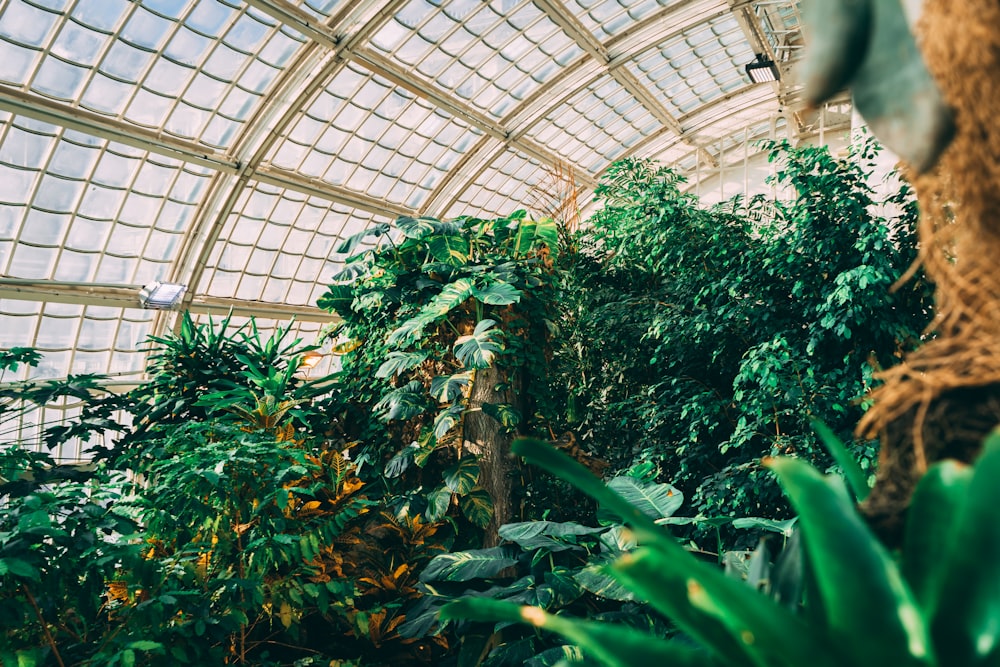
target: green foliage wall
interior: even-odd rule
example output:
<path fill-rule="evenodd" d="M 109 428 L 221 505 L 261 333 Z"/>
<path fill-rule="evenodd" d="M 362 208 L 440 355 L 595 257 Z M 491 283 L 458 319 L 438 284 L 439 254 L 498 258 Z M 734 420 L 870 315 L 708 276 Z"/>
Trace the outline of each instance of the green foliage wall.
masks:
<path fill-rule="evenodd" d="M 596 192 L 603 206 L 591 219 L 593 230 L 581 236 L 582 251 L 565 293 L 573 297 L 559 362 L 568 392 L 568 422 L 590 446 L 622 468 L 636 459 L 655 459 L 666 478 L 684 490 L 696 512 L 708 516 L 782 516 L 787 510 L 776 485 L 758 463 L 763 455 L 788 454 L 827 464 L 809 424 L 819 418 L 849 441 L 875 368 L 894 364 L 903 352 L 917 345 L 931 311 L 930 288 L 920 277 L 889 293 L 915 258 L 915 201 L 905 186 L 880 202 L 867 178 L 876 149 L 868 142 L 846 159 L 837 159 L 824 148 L 770 145 L 779 184 L 791 186 L 796 198 L 786 202 L 737 201 L 705 211 L 681 188 L 684 180 L 667 168 L 637 159 L 614 164 Z M 870 473 L 876 457 L 876 445 L 857 445 L 857 455 Z M 876 212 L 882 203 L 899 211 L 889 220 Z"/>

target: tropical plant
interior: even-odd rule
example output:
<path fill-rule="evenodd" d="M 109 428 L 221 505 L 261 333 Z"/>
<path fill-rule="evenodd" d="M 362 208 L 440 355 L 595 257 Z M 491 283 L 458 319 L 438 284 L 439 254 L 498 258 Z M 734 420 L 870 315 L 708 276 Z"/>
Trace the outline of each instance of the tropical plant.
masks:
<path fill-rule="evenodd" d="M 790 513 L 772 477 L 758 464 L 762 456 L 796 454 L 824 468 L 831 464 L 810 427 L 810 419 L 821 419 L 847 441 L 864 408 L 860 399 L 871 386 L 873 371 L 898 363 L 903 352 L 918 345 L 931 311 L 930 288 L 920 276 L 893 292 L 889 288 L 906 272 L 916 255 L 916 203 L 906 186 L 880 203 L 867 179 L 877 147 L 867 141 L 847 159 L 835 158 L 824 148 L 770 144 L 778 180 L 795 194 L 787 202 L 741 201 L 707 210 L 682 190 L 683 178 L 652 162 L 632 159 L 613 164 L 596 192 L 604 206 L 591 219 L 593 231 L 580 237 L 581 250 L 568 277 L 565 339 L 556 350 L 559 382 L 567 388 L 567 421 L 585 447 L 598 450 L 619 470 L 639 460 L 654 460 L 689 499 L 688 511 L 706 517 L 787 517 Z M 876 444 L 851 444 L 868 475 L 873 473 Z M 890 220 L 879 215 L 877 203 L 899 213 Z"/>
<path fill-rule="evenodd" d="M 618 581 L 672 619 L 689 640 L 663 640 L 624 626 L 577 620 L 547 613 L 543 609 L 472 597 L 445 607 L 441 618 L 525 623 L 560 634 L 602 664 L 618 666 L 651 664 L 788 666 L 821 665 L 877 666 L 882 665 L 958 666 L 995 665 L 1000 651 L 1000 611 L 998 601 L 1000 526 L 992 517 L 1000 496 L 995 481 L 1000 473 L 1000 433 L 986 441 L 981 458 L 971 467 L 950 460 L 934 465 L 919 484 L 910 509 L 904 545 L 898 563 L 867 527 L 855 508 L 855 501 L 839 476 L 823 476 L 804 461 L 785 457 L 768 460 L 800 517 L 803 587 L 795 595 L 775 600 L 695 559 L 668 536 L 649 518 L 578 465 L 537 441 L 521 440 L 514 444 L 517 453 L 571 482 L 628 523 L 641 547 L 619 559 L 609 570 Z"/>
<path fill-rule="evenodd" d="M 420 576 L 424 597 L 399 632 L 414 637 L 454 633 L 462 638 L 463 651 L 483 654 L 483 665 L 531 664 L 536 666 L 553 664 L 573 651 L 569 646 L 556 645 L 533 633 L 494 632 L 460 623 L 456 629 L 437 625 L 438 613 L 444 605 L 464 595 L 538 606 L 548 612 L 584 614 L 591 618 L 620 620 L 664 635 L 667 627 L 648 606 L 634 601 L 634 595 L 604 572 L 604 566 L 636 546 L 628 530 L 611 515 L 599 514 L 603 525 L 589 526 L 578 523 L 539 520 L 506 524 L 500 528 L 500 546 L 442 554 L 431 560 Z M 653 520 L 670 518 L 684 500 L 673 486 L 652 481 L 656 471 L 647 468 L 611 479 L 607 484 Z"/>
<path fill-rule="evenodd" d="M 378 226 L 347 239 L 337 250 L 348 255 L 345 266 L 318 304 L 341 315 L 343 326 L 334 333 L 344 339 L 340 389 L 349 432 L 365 443 L 358 459 L 375 461 L 389 480 L 401 478 L 402 503 L 434 522 L 456 504 L 465 520 L 492 533 L 510 518 L 512 474 L 506 453 L 512 432 L 530 430 L 533 416 L 544 409 L 547 340 L 555 322 L 553 263 L 559 252 L 558 226 L 553 220 L 529 220 L 522 211 L 505 218 L 486 220 L 466 218 L 446 222 L 427 217 L 400 217 L 393 227 Z M 370 235 L 382 238 L 382 245 L 353 254 Z"/>

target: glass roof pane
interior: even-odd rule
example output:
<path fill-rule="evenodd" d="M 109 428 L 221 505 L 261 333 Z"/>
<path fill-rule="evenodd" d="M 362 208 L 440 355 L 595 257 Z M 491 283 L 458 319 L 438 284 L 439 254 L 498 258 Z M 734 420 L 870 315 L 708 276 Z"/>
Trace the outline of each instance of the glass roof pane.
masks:
<path fill-rule="evenodd" d="M 743 66 L 752 60 L 754 55 L 734 17 L 726 15 L 705 23 L 659 45 L 628 65 L 630 71 L 665 103 L 674 117 L 679 118 L 712 101 L 749 83 Z"/>
<path fill-rule="evenodd" d="M 595 37 L 604 42 L 611 37 L 619 34 L 662 8 L 678 4 L 682 4 L 682 0 L 612 0 L 608 1 L 588 0 L 567 0 L 570 9 Z"/>
<path fill-rule="evenodd" d="M 14 278 L 126 284 L 141 284 L 165 277 L 191 221 L 208 177 L 207 170 L 110 142 L 20 117 L 13 117 L 0 127 L 0 241 L 11 241 L 10 251 L 0 254 L 0 274 Z"/>
<path fill-rule="evenodd" d="M 529 134 L 535 141 L 569 160 L 573 164 L 584 165 L 590 174 L 596 174 L 628 148 L 660 127 L 658 120 L 609 75 L 601 78 L 550 112 Z"/>
<path fill-rule="evenodd" d="M 343 239 L 381 222 L 389 222 L 388 218 L 366 213 L 316 198 L 258 183 L 247 185 L 228 220 L 212 253 L 202 282 L 206 287 L 204 292 L 213 297 L 236 298 L 295 305 L 315 305 L 318 287 L 321 293 L 340 266 L 333 252 Z"/>
<path fill-rule="evenodd" d="M 271 161 L 276 165 L 331 184 L 362 192 L 372 197 L 414 208 L 420 207 L 442 178 L 482 135 L 482 131 L 435 108 L 429 103 L 379 77 L 350 65 L 343 69 L 308 108 L 302 110 L 284 138 L 273 150 Z"/>
<path fill-rule="evenodd" d="M 583 53 L 582 49 L 532 2 L 495 3 L 461 2 L 441 4 L 432 0 L 412 0 L 372 36 L 371 46 L 410 67 L 442 90 L 448 91 L 498 119 Z"/>
<path fill-rule="evenodd" d="M 484 218 L 504 216 L 523 206 L 522 202 L 527 201 L 532 188 L 546 178 L 548 172 L 541 164 L 519 152 L 509 149 L 503 153 L 467 187 L 459 193 L 457 201 L 447 212 L 446 217 L 455 217 L 465 215 Z"/>

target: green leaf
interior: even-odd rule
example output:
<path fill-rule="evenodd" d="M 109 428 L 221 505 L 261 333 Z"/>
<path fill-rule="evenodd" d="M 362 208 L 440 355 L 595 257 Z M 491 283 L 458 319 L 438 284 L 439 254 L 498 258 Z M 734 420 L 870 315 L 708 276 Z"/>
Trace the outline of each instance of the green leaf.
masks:
<path fill-rule="evenodd" d="M 419 317 L 431 322 L 446 315 L 466 301 L 472 295 L 473 289 L 472 279 L 467 278 L 460 278 L 444 286 L 439 294 L 435 295 L 428 304 L 421 311 Z"/>
<path fill-rule="evenodd" d="M 520 423 L 520 414 L 511 404 L 497 404 L 485 402 L 482 405 L 482 411 L 486 414 L 494 419 L 508 432 L 515 430 Z"/>
<path fill-rule="evenodd" d="M 928 618 L 932 618 L 948 569 L 952 564 L 950 552 L 957 543 L 958 520 L 969 494 L 974 471 L 972 467 L 953 460 L 947 460 L 934 464 L 921 479 L 914 492 L 908 510 L 901 567 L 903 574 Z"/>
<path fill-rule="evenodd" d="M 757 517 L 745 517 L 732 520 L 732 527 L 739 529 L 761 529 L 779 534 L 788 539 L 793 534 L 795 525 L 798 521 L 798 517 L 786 520 L 776 520 Z"/>
<path fill-rule="evenodd" d="M 402 216 L 396 219 L 396 225 L 404 234 L 407 238 L 418 240 L 437 232 L 436 219 L 427 217 L 418 217 Z"/>
<path fill-rule="evenodd" d="M 492 364 L 494 359 L 503 349 L 500 343 L 502 331 L 493 329 L 497 322 L 490 319 L 484 319 L 477 324 L 472 334 L 459 337 L 454 344 L 455 355 L 466 368 L 475 369 L 489 368 Z"/>
<path fill-rule="evenodd" d="M 480 468 L 474 456 L 465 456 L 454 465 L 444 471 L 443 476 L 445 485 L 450 491 L 459 495 L 463 495 L 471 491 L 476 484 L 478 480 L 480 472 Z"/>
<path fill-rule="evenodd" d="M 420 364 L 428 358 L 428 352 L 410 352 L 392 351 L 388 353 L 386 361 L 381 364 L 375 375 L 378 378 L 387 378 L 412 368 Z"/>
<path fill-rule="evenodd" d="M 441 612 L 441 620 L 466 619 L 489 622 L 525 623 L 559 634 L 570 642 L 579 646 L 587 653 L 609 667 L 649 667 L 654 664 L 675 667 L 708 667 L 715 664 L 702 652 L 679 643 L 661 639 L 625 626 L 604 623 L 583 621 L 550 614 L 536 607 L 519 606 L 506 602 L 482 598 L 467 598 L 446 605 Z"/>
<path fill-rule="evenodd" d="M 626 554 L 614 566 L 615 576 L 641 598 L 646 599 L 687 633 L 722 658 L 740 664 L 749 661 L 762 667 L 775 655 L 787 655 L 786 664 L 836 665 L 834 646 L 827 646 L 823 638 L 785 610 L 741 583 L 728 579 L 720 572 L 698 561 L 663 532 L 652 519 L 609 489 L 583 465 L 542 441 L 521 437 L 513 443 L 512 450 L 584 492 L 631 526 L 639 542 L 650 545 L 642 553 Z M 699 592 L 697 603 L 688 596 L 693 589 Z"/>
<path fill-rule="evenodd" d="M 35 581 L 40 581 L 40 574 L 37 568 L 29 562 L 19 558 L 13 557 L 0 559 L 0 576 L 8 573 L 23 579 L 27 579 Z"/>
<path fill-rule="evenodd" d="M 646 482 L 630 476 L 618 476 L 608 482 L 608 487 L 617 493 L 625 500 L 651 518 L 656 519 L 670 517 L 679 509 L 683 502 L 683 494 L 670 484 L 660 484 L 653 482 Z M 599 515 L 599 520 L 605 520 L 609 518 L 605 512 L 603 518 Z"/>
<path fill-rule="evenodd" d="M 449 406 L 447 409 L 440 411 L 434 421 L 434 435 L 435 439 L 440 440 L 453 428 L 460 423 L 463 414 L 465 410 L 465 406 L 460 403 Z"/>
<path fill-rule="evenodd" d="M 423 413 L 427 408 L 423 385 L 418 381 L 412 381 L 406 385 L 391 391 L 382 398 L 374 407 L 376 414 L 385 421 L 400 420 L 406 420 Z"/>
<path fill-rule="evenodd" d="M 428 243 L 428 247 L 431 254 L 438 261 L 449 264 L 453 266 L 460 266 L 469 262 L 469 246 L 468 242 L 464 237 L 456 235 L 437 235 L 429 238 Z"/>
<path fill-rule="evenodd" d="M 861 469 L 856 460 L 836 435 L 820 420 L 812 419 L 812 426 L 826 448 L 843 472 L 848 485 L 858 502 L 864 501 L 870 492 L 867 477 Z"/>
<path fill-rule="evenodd" d="M 450 375 L 443 375 L 434 377 L 431 382 L 430 391 L 431 396 L 442 403 L 451 402 L 463 395 L 463 390 L 470 382 L 472 378 L 472 374 L 469 370 Z"/>
<path fill-rule="evenodd" d="M 322 309 L 343 315 L 350 312 L 351 305 L 354 298 L 354 288 L 350 285 L 330 285 L 325 293 L 318 298 L 317 302 L 317 306 Z"/>
<path fill-rule="evenodd" d="M 504 539 L 516 543 L 527 551 L 543 549 L 553 552 L 575 549 L 580 549 L 577 538 L 581 536 L 596 535 L 605 532 L 608 528 L 600 527 L 591 527 L 573 522 L 556 522 L 539 520 L 506 524 L 499 528 L 499 536 Z"/>
<path fill-rule="evenodd" d="M 444 487 L 439 487 L 427 495 L 427 500 L 428 506 L 424 513 L 426 520 L 432 523 L 442 520 L 446 515 L 451 503 L 452 496 L 452 492 L 448 489 Z"/>
<path fill-rule="evenodd" d="M 608 599 L 620 601 L 631 601 L 636 599 L 634 593 L 608 572 L 608 567 L 606 563 L 596 563 L 588 566 L 578 571 L 575 576 L 575 580 L 582 588 L 595 595 Z"/>
<path fill-rule="evenodd" d="M 558 224 L 553 218 L 544 218 L 536 221 L 535 239 L 545 244 L 553 257 L 557 257 L 559 250 L 559 235 Z"/>
<path fill-rule="evenodd" d="M 464 516 L 474 525 L 480 528 L 485 528 L 489 523 L 493 515 L 493 507 L 492 500 L 488 492 L 484 489 L 480 487 L 475 487 L 469 492 L 459 498 L 459 506 Z"/>
<path fill-rule="evenodd" d="M 995 431 L 985 441 L 982 453 L 974 466 L 965 499 L 954 519 L 956 526 L 953 530 L 932 536 L 932 539 L 947 539 L 952 536 L 937 608 L 933 609 L 932 630 L 936 645 L 947 648 L 948 664 L 958 666 L 987 664 L 984 659 L 997 651 L 1000 639 L 1000 524 L 996 515 L 1000 502 L 1000 435 Z M 935 522 L 926 528 L 930 531 L 942 524 Z"/>
<path fill-rule="evenodd" d="M 422 582 L 440 581 L 466 581 L 492 577 L 517 563 L 518 550 L 512 546 L 501 546 L 485 549 L 464 551 L 439 555 L 430 561 L 420 576 Z"/>
<path fill-rule="evenodd" d="M 367 228 L 347 238 L 336 248 L 335 252 L 341 254 L 352 254 L 359 244 L 365 239 L 369 237 L 378 237 L 387 234 L 391 226 L 387 223 L 379 223 L 373 227 Z"/>
<path fill-rule="evenodd" d="M 153 651 L 159 654 L 164 653 L 164 645 L 159 642 L 148 640 L 137 640 L 127 644 L 126 648 L 147 652 Z"/>
<path fill-rule="evenodd" d="M 842 647 L 856 665 L 922 665 L 933 661 L 931 643 L 921 612 L 895 563 L 858 514 L 837 476 L 826 478 L 801 460 L 778 458 L 769 461 L 791 502 L 799 514 L 805 549 L 817 583 L 832 635 L 842 641 Z"/>
<path fill-rule="evenodd" d="M 494 305 L 509 305 L 519 302 L 522 294 L 522 292 L 509 283 L 503 282 L 495 282 L 483 288 L 474 288 L 472 294 L 477 299 L 485 304 Z"/>

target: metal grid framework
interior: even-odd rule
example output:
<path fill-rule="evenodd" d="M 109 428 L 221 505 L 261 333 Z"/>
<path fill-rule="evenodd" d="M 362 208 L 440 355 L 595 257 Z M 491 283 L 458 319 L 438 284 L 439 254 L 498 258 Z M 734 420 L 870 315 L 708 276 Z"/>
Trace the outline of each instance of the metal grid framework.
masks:
<path fill-rule="evenodd" d="M 139 308 L 139 287 L 154 280 L 188 284 L 183 305 L 203 317 L 235 312 L 234 323 L 255 314 L 265 331 L 294 316 L 296 335 L 313 340 L 333 318 L 313 306 L 340 261 L 333 249 L 348 235 L 403 214 L 494 216 L 543 199 L 537 189 L 558 174 L 583 205 L 609 162 L 628 156 L 656 157 L 693 175 L 745 157 L 735 146 L 786 127 L 789 134 L 816 132 L 816 118 L 796 109 L 794 88 L 786 82 L 752 85 L 742 67 L 760 52 L 776 60 L 785 75 L 801 44 L 797 1 L 787 0 L 6 0 L 0 3 L 0 348 L 35 346 L 47 355 L 36 376 L 58 377 L 85 372 L 108 373 L 124 384 L 142 381 L 145 338 L 175 325 L 176 314 Z"/>

